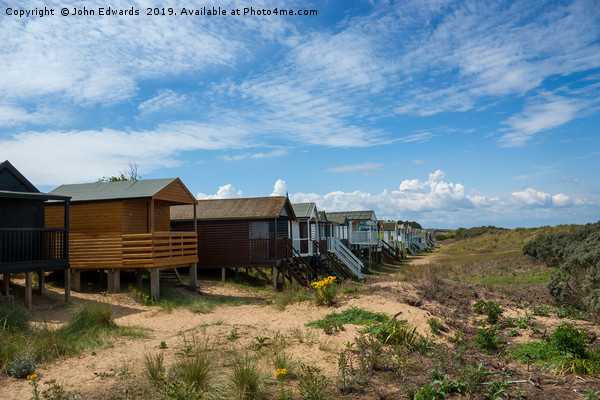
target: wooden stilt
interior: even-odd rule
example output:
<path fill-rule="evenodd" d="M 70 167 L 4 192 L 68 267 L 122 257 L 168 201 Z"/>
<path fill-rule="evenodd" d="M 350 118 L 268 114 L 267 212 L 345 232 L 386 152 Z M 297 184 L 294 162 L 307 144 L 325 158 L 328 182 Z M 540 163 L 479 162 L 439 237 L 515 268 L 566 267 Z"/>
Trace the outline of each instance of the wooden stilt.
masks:
<path fill-rule="evenodd" d="M 43 271 L 39 271 L 41 272 L 38 272 L 38 288 L 40 295 L 43 295 L 44 293 L 45 279 L 45 274 Z"/>
<path fill-rule="evenodd" d="M 272 268 L 272 276 L 273 288 L 276 292 L 277 288 L 278 274 L 278 270 L 274 265 Z"/>
<path fill-rule="evenodd" d="M 138 288 L 140 288 L 142 287 L 143 269 L 136 269 L 136 284 Z"/>
<path fill-rule="evenodd" d="M 160 299 L 160 270 L 156 268 L 152 268 L 150 271 L 150 281 L 151 279 L 150 286 L 150 294 L 152 298 Z"/>
<path fill-rule="evenodd" d="M 10 286 L 9 288 L 10 278 L 10 273 L 4 273 L 3 276 L 4 296 L 9 296 Z"/>
<path fill-rule="evenodd" d="M 71 288 L 72 290 L 77 292 L 81 292 L 81 271 L 79 270 L 70 270 L 71 272 Z"/>
<path fill-rule="evenodd" d="M 98 279 L 100 283 L 104 283 L 106 280 L 105 270 L 104 269 L 100 269 Z"/>
<path fill-rule="evenodd" d="M 71 275 L 69 269 L 64 270 L 64 278 L 65 302 L 69 302 L 70 300 L 70 289 L 71 285 L 70 280 Z"/>
<path fill-rule="evenodd" d="M 226 278 L 226 268 L 222 268 L 222 282 L 225 282 Z"/>
<path fill-rule="evenodd" d="M 109 270 L 108 275 L 108 291 L 112 293 L 116 293 L 120 292 L 120 269 L 116 269 L 114 268 Z"/>
<path fill-rule="evenodd" d="M 25 299 L 25 304 L 26 308 L 31 309 L 32 305 L 32 272 L 26 272 L 25 274 L 26 278 Z"/>
<path fill-rule="evenodd" d="M 189 274 L 190 280 L 189 284 L 191 289 L 196 290 L 198 286 L 197 271 L 197 263 L 192 263 L 190 266 L 190 270 Z"/>

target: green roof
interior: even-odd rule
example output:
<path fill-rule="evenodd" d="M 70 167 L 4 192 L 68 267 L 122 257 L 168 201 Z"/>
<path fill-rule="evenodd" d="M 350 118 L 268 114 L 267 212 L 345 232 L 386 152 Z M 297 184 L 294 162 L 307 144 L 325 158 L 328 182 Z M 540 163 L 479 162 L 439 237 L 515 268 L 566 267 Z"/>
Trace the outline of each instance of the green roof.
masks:
<path fill-rule="evenodd" d="M 372 210 L 364 210 L 362 211 L 354 211 L 332 212 L 327 212 L 327 216 L 329 220 L 335 221 L 339 217 L 345 217 L 349 220 L 372 220 L 370 219 L 376 220 L 375 212 Z"/>
<path fill-rule="evenodd" d="M 166 179 L 149 179 L 134 181 L 102 182 L 82 184 L 74 184 L 62 185 L 49 193 L 53 195 L 57 195 L 70 196 L 72 202 L 122 199 L 143 198 L 150 198 L 171 183 L 177 178 L 168 178 Z"/>
<path fill-rule="evenodd" d="M 328 221 L 339 225 L 343 225 L 347 224 L 348 219 L 344 216 L 332 216 L 331 213 L 327 213 L 327 219 Z"/>
<path fill-rule="evenodd" d="M 309 202 L 307 203 L 296 203 L 292 204 L 293 209 L 296 216 L 296 218 L 311 218 L 312 214 L 313 211 L 316 206 L 314 202 Z"/>

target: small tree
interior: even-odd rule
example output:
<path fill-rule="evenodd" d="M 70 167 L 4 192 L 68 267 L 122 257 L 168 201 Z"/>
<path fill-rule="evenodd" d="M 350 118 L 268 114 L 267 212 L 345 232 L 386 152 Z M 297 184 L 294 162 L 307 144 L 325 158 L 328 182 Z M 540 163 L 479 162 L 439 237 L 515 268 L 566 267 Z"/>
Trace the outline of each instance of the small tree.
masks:
<path fill-rule="evenodd" d="M 105 176 L 97 180 L 97 182 L 109 182 L 130 181 L 136 181 L 142 179 L 142 177 L 138 175 L 137 165 L 134 161 L 134 163 L 129 162 L 129 171 L 120 171 L 118 176 L 113 176 L 107 177 Z"/>

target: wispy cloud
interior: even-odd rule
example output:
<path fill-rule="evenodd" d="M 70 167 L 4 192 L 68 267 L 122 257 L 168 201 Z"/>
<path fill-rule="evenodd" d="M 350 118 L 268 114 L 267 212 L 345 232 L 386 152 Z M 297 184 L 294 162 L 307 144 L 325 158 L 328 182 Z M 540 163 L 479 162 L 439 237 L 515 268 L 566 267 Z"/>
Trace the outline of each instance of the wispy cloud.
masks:
<path fill-rule="evenodd" d="M 341 173 L 362 172 L 378 171 L 383 170 L 384 164 L 380 163 L 367 162 L 365 163 L 339 166 L 326 169 L 325 172 Z"/>
<path fill-rule="evenodd" d="M 519 147 L 524 145 L 531 140 L 535 134 L 558 127 L 568 122 L 577 117 L 577 114 L 583 105 L 580 101 L 558 96 L 552 95 L 544 102 L 526 107 L 522 113 L 511 117 L 503 123 L 509 126 L 509 132 L 503 135 L 500 139 L 500 143 L 506 147 Z"/>
<path fill-rule="evenodd" d="M 156 96 L 143 102 L 138 105 L 138 110 L 143 114 L 148 114 L 160 111 L 166 109 L 178 108 L 187 106 L 191 100 L 187 95 L 182 94 L 178 94 L 172 90 L 168 89 L 161 89 Z"/>
<path fill-rule="evenodd" d="M 27 132 L 0 139 L 0 147 L 22 171 L 32 181 L 48 185 L 91 181 L 117 172 L 134 159 L 138 165 L 142 175 L 160 168 L 173 167 L 181 163 L 177 156 L 180 152 L 188 150 L 217 150 L 242 148 L 252 143 L 245 130 L 232 127 L 204 124 L 193 122 L 180 122 L 161 125 L 152 130 L 104 130 Z M 53 164 L 52 168 L 46 168 L 49 155 L 55 160 L 61 160 Z"/>
<path fill-rule="evenodd" d="M 239 161 L 245 159 L 261 159 L 279 157 L 283 156 L 287 154 L 287 149 L 278 149 L 268 152 L 252 153 L 248 153 L 233 155 L 234 156 L 224 155 L 220 157 L 226 161 Z"/>

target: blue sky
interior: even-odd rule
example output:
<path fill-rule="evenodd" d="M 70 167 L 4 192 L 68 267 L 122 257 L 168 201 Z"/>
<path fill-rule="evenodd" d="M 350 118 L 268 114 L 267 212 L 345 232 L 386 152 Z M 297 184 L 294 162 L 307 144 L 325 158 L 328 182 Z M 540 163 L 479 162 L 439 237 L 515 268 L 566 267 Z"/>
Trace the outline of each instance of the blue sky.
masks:
<path fill-rule="evenodd" d="M 596 222 L 600 217 L 600 2 L 596 1 L 357 1 L 215 1 L 201 5 L 229 10 L 238 8 L 316 10 L 317 16 L 146 16 L 146 7 L 172 7 L 177 14 L 191 2 L 112 1 L 112 9 L 138 9 L 139 16 L 60 16 L 60 9 L 108 7 L 104 2 L 19 1 L 20 9 L 54 8 L 56 16 L 21 18 L 7 14 L 6 2 L 0 2 L 0 122 L 0 159 L 8 159 L 43 191 L 65 183 L 88 182 L 126 170 L 133 161 L 143 178 L 178 177 L 199 197 L 261 196 L 288 193 L 293 202 L 314 201 L 324 210 L 375 209 L 377 217 L 416 220 L 429 227 L 467 227 L 491 224 L 508 227 Z"/>

